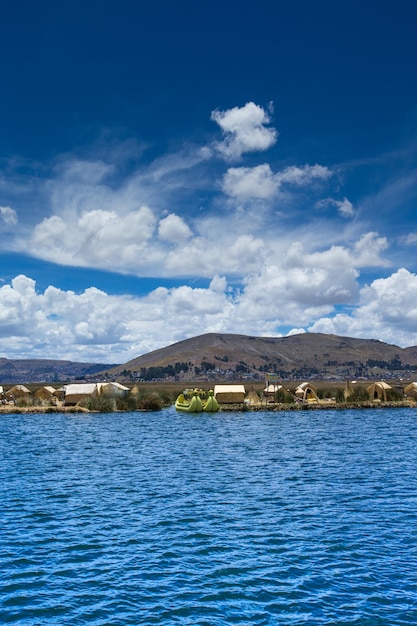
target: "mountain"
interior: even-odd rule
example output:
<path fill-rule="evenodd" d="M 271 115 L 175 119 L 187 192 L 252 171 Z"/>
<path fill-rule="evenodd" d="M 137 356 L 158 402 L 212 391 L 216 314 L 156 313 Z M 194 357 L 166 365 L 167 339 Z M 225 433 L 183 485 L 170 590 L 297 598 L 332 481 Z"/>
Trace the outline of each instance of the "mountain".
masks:
<path fill-rule="evenodd" d="M 402 348 L 376 340 L 360 339 L 315 333 L 300 334 L 282 338 L 260 337 L 232 334 L 209 333 L 188 339 L 138 357 L 122 365 L 85 363 L 60 360 L 27 359 L 15 360 L 0 358 L 0 384 L 39 382 L 59 383 L 77 380 L 95 380 L 112 379 L 128 382 L 159 380 L 193 382 L 203 381 L 264 380 L 266 373 L 274 373 L 284 380 L 317 379 L 392 378 L 417 379 L 417 346 Z"/>
<path fill-rule="evenodd" d="M 276 373 L 280 378 L 290 380 L 304 378 L 396 378 L 412 376 L 411 372 L 417 371 L 417 347 L 403 348 L 376 340 L 351 338 L 317 333 L 305 333 L 282 338 L 270 337 L 260 337 L 232 334 L 209 333 L 185 340 L 138 357 L 122 365 L 106 370 L 106 375 L 126 381 L 149 380 L 218 381 L 244 379 L 263 380 L 268 372 Z"/>
<path fill-rule="evenodd" d="M 114 367 L 114 365 L 98 364 L 60 360 L 34 359 L 25 359 L 13 360 L 5 358 L 0 358 L 0 384 L 6 383 L 53 382 L 64 382 L 74 380 L 83 380 L 93 377 L 107 367 Z"/>

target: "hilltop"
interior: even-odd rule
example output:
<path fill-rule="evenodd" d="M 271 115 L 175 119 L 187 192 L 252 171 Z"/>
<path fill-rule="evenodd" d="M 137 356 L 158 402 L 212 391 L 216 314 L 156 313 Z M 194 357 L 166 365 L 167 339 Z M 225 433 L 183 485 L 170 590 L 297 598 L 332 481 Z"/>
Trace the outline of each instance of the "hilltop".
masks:
<path fill-rule="evenodd" d="M 115 364 L 108 365 L 101 363 L 76 362 L 65 360 L 41 359 L 14 359 L 0 358 L 0 384 L 4 383 L 45 382 L 65 382 L 71 380 L 82 380 L 90 378 L 94 376 L 105 368 L 113 368 Z"/>
<path fill-rule="evenodd" d="M 266 372 L 275 372 L 281 379 L 294 380 L 302 378 L 376 378 L 410 377 L 412 372 L 417 370 L 417 347 L 403 348 L 372 339 L 360 339 L 316 333 L 308 333 L 279 338 L 273 337 L 258 337 L 235 334 L 210 333 L 187 339 L 138 357 L 122 365 L 106 370 L 106 375 L 126 381 L 147 380 L 220 381 L 242 379 L 263 380 Z"/>

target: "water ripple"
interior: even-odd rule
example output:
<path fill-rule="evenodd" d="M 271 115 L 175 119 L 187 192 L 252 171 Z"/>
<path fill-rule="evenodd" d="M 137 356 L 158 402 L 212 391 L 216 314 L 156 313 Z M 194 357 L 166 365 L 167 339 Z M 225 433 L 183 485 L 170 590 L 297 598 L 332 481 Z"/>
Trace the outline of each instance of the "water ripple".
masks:
<path fill-rule="evenodd" d="M 0 621 L 25 626 L 52 624 L 78 625 L 179 624 L 206 625 L 249 624 L 270 625 L 327 624 L 367 626 L 417 624 L 417 433 L 414 410 L 376 411 L 328 411 L 317 414 L 269 413 L 186 416 L 169 409 L 155 414 L 7 416 L 0 421 L 1 582 Z"/>

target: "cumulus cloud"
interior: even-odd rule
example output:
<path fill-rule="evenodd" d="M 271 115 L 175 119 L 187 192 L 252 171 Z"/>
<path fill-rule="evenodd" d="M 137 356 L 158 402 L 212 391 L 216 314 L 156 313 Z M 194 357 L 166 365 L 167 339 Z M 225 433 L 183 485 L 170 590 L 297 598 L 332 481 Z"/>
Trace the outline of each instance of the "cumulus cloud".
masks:
<path fill-rule="evenodd" d="M 83 212 L 79 215 L 75 213 L 64 218 L 56 215 L 45 219 L 35 227 L 28 243 L 33 255 L 60 264 L 123 270 L 136 265 L 140 268 L 143 263 L 143 254 L 149 253 L 146 263 L 150 262 L 157 254 L 157 250 L 148 251 L 148 243 L 153 237 L 158 221 L 149 207 L 143 206 L 138 209 L 130 212 L 121 217 L 117 212 L 99 209 Z"/>
<path fill-rule="evenodd" d="M 216 110 L 212 112 L 211 119 L 219 125 L 223 132 L 224 137 L 222 142 L 215 143 L 216 150 L 227 160 L 240 159 L 243 154 L 248 152 L 265 151 L 275 144 L 279 133 L 273 128 L 267 126 L 271 121 L 269 116 L 265 110 L 260 106 L 252 102 L 248 102 L 242 107 L 236 107 L 223 111 Z"/>
<path fill-rule="evenodd" d="M 188 239 L 192 236 L 192 231 L 182 218 L 174 214 L 170 214 L 159 222 L 158 231 L 160 239 L 175 243 L 180 243 Z"/>
<path fill-rule="evenodd" d="M 333 333 L 347 336 L 367 338 L 377 338 L 383 341 L 404 347 L 417 345 L 417 276 L 403 267 L 386 278 L 375 279 L 370 285 L 363 287 L 360 293 L 360 305 L 349 313 L 340 313 L 331 318 L 327 317 L 316 321 L 308 330 L 315 332 Z"/>
<path fill-rule="evenodd" d="M 225 193 L 230 197 L 243 198 L 271 198 L 276 192 L 278 186 L 271 169 L 268 163 L 250 168 L 243 167 L 237 168 L 229 168 L 223 179 L 222 188 Z"/>
<path fill-rule="evenodd" d="M 282 267 L 268 266 L 262 273 L 248 277 L 240 290 L 232 289 L 224 276 L 215 276 L 206 288 L 183 285 L 174 288 L 158 287 L 144 297 L 114 296 L 92 287 L 80 293 L 63 290 L 51 285 L 42 292 L 37 290 L 35 281 L 24 275 L 17 276 L 11 282 L 0 287 L 0 351 L 9 357 L 68 358 L 74 360 L 123 363 L 135 357 L 180 340 L 207 332 L 238 332 L 246 334 L 280 336 L 283 328 L 292 327 L 291 334 L 308 331 L 379 339 L 404 346 L 417 344 L 417 275 L 403 268 L 384 279 L 378 279 L 360 290 L 353 270 L 329 269 L 325 261 L 322 268 Z M 349 306 L 343 313 L 334 311 L 337 303 L 344 307 Z"/>
<path fill-rule="evenodd" d="M 385 267 L 389 265 L 389 263 L 381 257 L 381 253 L 388 248 L 388 242 L 386 237 L 382 237 L 376 232 L 369 232 L 362 235 L 360 239 L 355 243 L 354 247 L 355 263 L 361 267 Z"/>
<path fill-rule="evenodd" d="M 389 336 L 389 324 L 405 344 L 412 335 L 414 301 L 403 299 L 395 310 L 395 291 L 387 288 L 414 284 L 415 275 L 392 274 L 391 283 L 375 281 L 361 292 L 361 268 L 386 268 L 392 244 L 416 245 L 417 235 L 411 231 L 394 242 L 363 224 L 351 202 L 345 197 L 339 200 L 328 197 L 316 204 L 317 196 L 332 194 L 331 186 L 341 183 L 329 168 L 316 163 L 276 167 L 251 157 L 250 166 L 231 167 L 233 160 L 238 161 L 248 153 L 263 152 L 275 144 L 279 133 L 271 126 L 271 111 L 250 102 L 242 107 L 213 111 L 211 118 L 222 131 L 222 140 L 198 146 L 189 145 L 149 162 L 106 160 L 108 153 L 96 158 L 63 157 L 45 167 L 42 176 L 32 176 L 24 189 L 16 187 L 11 195 L 3 194 L 5 206 L 0 207 L 0 230 L 8 232 L 1 245 L 61 265 L 88 267 L 141 276 L 182 281 L 184 277 L 206 279 L 208 288 L 196 288 L 183 283 L 172 289 L 161 286 L 142 298 L 113 296 L 92 287 L 79 294 L 51 286 L 39 294 L 32 279 L 21 275 L 0 288 L 0 346 L 10 355 L 57 356 L 56 345 L 62 357 L 120 362 L 200 332 L 236 332 L 277 335 L 309 329 L 338 332 Z M 401 307 L 409 307 L 408 316 L 401 314 Z M 0 181 L 6 191 L 6 175 Z M 373 197 L 365 205 L 371 210 Z M 384 222 L 377 222 L 383 234 Z M 338 214 L 347 220 L 334 219 Z"/>
<path fill-rule="evenodd" d="M 316 180 L 327 180 L 332 176 L 332 172 L 327 168 L 316 164 L 315 166 L 306 165 L 299 167 L 290 167 L 278 172 L 274 174 L 268 164 L 264 164 L 254 167 L 234 167 L 228 169 L 223 179 L 222 186 L 224 193 L 230 197 L 238 198 L 239 200 L 256 199 L 268 199 L 274 196 L 285 186 L 289 187 L 293 186 L 298 187 L 311 185 Z"/>
<path fill-rule="evenodd" d="M 35 280 L 20 274 L 9 283 L 0 288 L 0 351 L 12 358 L 14 354 L 45 358 L 70 358 L 76 360 L 98 360 L 102 362 L 124 362 L 138 355 L 201 332 L 205 329 L 215 329 L 222 318 L 227 315 L 230 304 L 225 292 L 226 282 L 218 276 L 207 289 L 184 286 L 172 289 L 158 288 L 145 297 L 111 296 L 95 288 L 90 288 L 78 294 L 50 286 L 43 292 L 37 292 Z"/>

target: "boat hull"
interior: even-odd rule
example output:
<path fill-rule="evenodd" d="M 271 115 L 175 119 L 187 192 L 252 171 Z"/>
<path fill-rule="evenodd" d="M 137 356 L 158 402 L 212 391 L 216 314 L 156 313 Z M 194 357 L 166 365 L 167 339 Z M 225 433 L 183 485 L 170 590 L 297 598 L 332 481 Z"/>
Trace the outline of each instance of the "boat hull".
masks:
<path fill-rule="evenodd" d="M 209 395 L 207 399 L 203 403 L 203 411 L 206 412 L 217 412 L 219 409 L 219 405 L 214 395 Z"/>
<path fill-rule="evenodd" d="M 203 405 L 201 400 L 198 395 L 191 396 L 193 397 L 189 399 L 184 398 L 184 394 L 180 394 L 177 398 L 175 402 L 175 406 L 176 410 L 189 413 L 198 413 L 203 411 Z"/>

